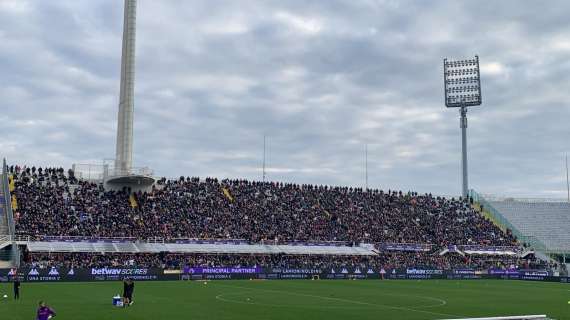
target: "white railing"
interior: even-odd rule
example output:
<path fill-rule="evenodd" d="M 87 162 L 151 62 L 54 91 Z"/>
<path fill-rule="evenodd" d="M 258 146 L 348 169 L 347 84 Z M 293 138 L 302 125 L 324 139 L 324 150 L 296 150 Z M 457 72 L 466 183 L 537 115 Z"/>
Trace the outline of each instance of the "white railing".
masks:
<path fill-rule="evenodd" d="M 103 252 L 116 253 L 154 253 L 163 252 L 178 253 L 245 254 L 277 254 L 300 255 L 338 255 L 361 256 L 375 256 L 376 253 L 368 249 L 362 247 L 340 246 L 313 246 L 307 245 L 303 246 L 297 245 L 260 245 L 240 243 L 216 242 L 209 242 L 159 243 L 101 243 L 91 242 L 85 243 L 69 242 L 37 242 L 33 241 L 26 244 L 29 252 L 95 252 L 99 253 Z"/>
<path fill-rule="evenodd" d="M 220 238 L 173 238 L 153 237 L 142 240 L 134 237 L 118 237 L 74 236 L 58 236 L 36 235 L 24 235 L 18 234 L 13 237 L 6 235 L 8 240 L 13 239 L 18 242 L 42 242 L 59 241 L 64 242 L 68 241 L 73 242 L 116 242 L 120 241 L 136 243 L 174 243 L 178 241 L 214 241 L 225 242 L 232 241 L 236 242 L 241 241 L 246 241 L 246 239 Z"/>
<path fill-rule="evenodd" d="M 80 180 L 93 181 L 99 181 L 101 182 L 110 177 L 127 176 L 145 176 L 152 177 L 154 173 L 150 168 L 146 167 L 134 167 L 127 170 L 123 170 L 114 167 L 114 164 L 104 163 L 100 164 L 73 164 L 72 169 L 76 178 Z"/>
<path fill-rule="evenodd" d="M 468 318 L 448 319 L 441 319 L 444 320 L 546 320 L 551 319 L 546 315 L 524 315 L 522 316 L 516 316 L 496 317 L 474 318 Z"/>
<path fill-rule="evenodd" d="M 109 177 L 126 176 L 146 176 L 151 177 L 154 173 L 150 168 L 146 167 L 134 167 L 127 169 L 109 168 L 106 174 L 105 178 Z"/>
<path fill-rule="evenodd" d="M 28 242 L 32 240 L 31 236 L 27 235 L 16 235 L 13 237 L 14 241 L 19 242 Z"/>
<path fill-rule="evenodd" d="M 488 201 L 511 201 L 515 202 L 536 203 L 561 203 L 559 202 L 567 203 L 568 201 L 567 199 L 559 198 L 545 198 L 523 197 L 511 197 L 498 195 L 488 194 L 483 194 L 479 194 L 484 197 Z"/>

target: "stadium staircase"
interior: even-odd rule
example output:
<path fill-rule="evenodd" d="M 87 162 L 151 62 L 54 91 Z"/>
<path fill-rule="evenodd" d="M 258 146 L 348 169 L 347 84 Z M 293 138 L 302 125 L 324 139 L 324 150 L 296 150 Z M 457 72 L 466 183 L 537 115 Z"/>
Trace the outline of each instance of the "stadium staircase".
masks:
<path fill-rule="evenodd" d="M 20 265 L 19 264 L 19 252 L 18 247 L 15 241 L 15 223 L 12 209 L 18 205 L 15 197 L 12 197 L 10 192 L 14 190 L 14 181 L 9 174 L 6 163 L 4 158 L 2 173 L 0 179 L 0 268 L 8 268 Z"/>
<path fill-rule="evenodd" d="M 230 192 L 227 188 L 223 187 L 222 190 L 223 193 L 226 198 L 231 202 L 235 201 L 234 200 L 234 199 Z"/>
<path fill-rule="evenodd" d="M 134 194 L 131 194 L 129 197 L 129 202 L 131 207 L 133 208 L 137 208 L 138 206 L 138 204 Z"/>
<path fill-rule="evenodd" d="M 11 198 L 5 194 L 3 185 L 0 189 L 0 249 L 2 249 L 9 245 L 10 245 L 10 236 L 8 220 L 7 213 L 7 205 L 11 205 Z"/>

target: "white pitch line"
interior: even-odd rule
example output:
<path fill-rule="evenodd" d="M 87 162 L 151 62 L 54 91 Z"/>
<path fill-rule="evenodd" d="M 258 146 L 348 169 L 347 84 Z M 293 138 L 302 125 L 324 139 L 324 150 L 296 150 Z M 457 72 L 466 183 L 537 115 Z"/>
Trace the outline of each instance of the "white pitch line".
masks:
<path fill-rule="evenodd" d="M 235 300 L 224 298 L 230 295 L 234 295 L 231 293 L 227 294 L 220 294 L 215 297 L 215 299 L 221 301 L 231 303 L 243 304 L 250 305 L 256 305 L 274 307 L 285 308 L 289 308 L 293 307 L 311 309 L 335 309 L 354 310 L 354 308 L 359 308 L 356 306 L 303 306 L 287 305 L 271 304 L 267 303 L 251 302 Z"/>
<path fill-rule="evenodd" d="M 450 314 L 434 312 L 429 311 L 425 310 L 418 310 L 410 308 L 404 307 L 400 307 L 387 305 L 375 304 L 356 300 L 352 300 L 340 298 L 322 296 L 307 294 L 286 291 L 247 287 L 216 284 L 220 286 L 231 288 L 236 288 L 253 290 L 257 290 L 269 292 L 275 292 L 284 294 L 300 296 L 317 298 L 329 300 L 338 301 L 356 304 L 372 306 L 397 310 L 402 310 L 415 312 L 424 313 L 435 315 L 444 316 L 463 317 L 463 315 Z"/>
<path fill-rule="evenodd" d="M 438 304 L 422 306 L 417 306 L 413 308 L 430 308 L 443 306 L 447 304 L 446 300 L 434 297 L 430 297 L 417 295 L 397 294 L 389 293 L 382 293 L 381 291 L 380 295 L 407 297 L 417 298 L 436 301 L 439 302 Z M 373 287 L 371 286 L 366 286 L 369 287 Z"/>
<path fill-rule="evenodd" d="M 431 308 L 443 306 L 447 304 L 446 300 L 434 297 L 431 297 L 416 295 L 401 294 L 387 293 L 380 292 L 379 295 L 382 295 L 396 297 L 407 297 L 418 298 L 428 300 L 436 301 L 439 303 L 438 304 L 415 306 L 412 308 Z M 366 287 L 370 287 L 372 286 L 368 286 Z"/>

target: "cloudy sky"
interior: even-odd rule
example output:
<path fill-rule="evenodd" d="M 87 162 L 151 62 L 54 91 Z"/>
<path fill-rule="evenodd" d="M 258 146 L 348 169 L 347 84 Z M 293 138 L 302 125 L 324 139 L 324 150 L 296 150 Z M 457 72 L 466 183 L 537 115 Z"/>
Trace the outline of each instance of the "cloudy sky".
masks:
<path fill-rule="evenodd" d="M 569 150 L 570 86 L 570 4 L 566 1 L 491 1 L 291 0 L 285 1 L 139 0 L 137 22 L 135 116 L 135 164 L 152 167 L 157 175 L 172 177 L 183 175 L 262 179 L 263 135 L 267 136 L 267 173 L 268 179 L 304 183 L 363 186 L 365 181 L 364 150 L 368 143 L 369 186 L 385 189 L 398 189 L 452 195 L 460 193 L 460 134 L 458 110 L 443 107 L 442 58 L 480 56 L 482 66 L 483 106 L 470 109 L 468 130 L 470 186 L 482 192 L 508 196 L 564 198 L 566 194 L 564 153 Z M 123 8 L 120 0 L 0 0 L 0 154 L 13 163 L 70 167 L 74 163 L 99 163 L 114 156 L 120 65 Z"/>

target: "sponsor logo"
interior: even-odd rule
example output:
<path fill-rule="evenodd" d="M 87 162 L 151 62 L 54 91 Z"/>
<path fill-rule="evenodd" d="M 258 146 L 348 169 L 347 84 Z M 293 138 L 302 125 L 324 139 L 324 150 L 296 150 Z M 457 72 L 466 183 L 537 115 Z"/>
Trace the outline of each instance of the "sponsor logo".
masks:
<path fill-rule="evenodd" d="M 374 271 L 373 270 L 369 268 L 367 272 L 367 274 L 374 274 Z"/>
<path fill-rule="evenodd" d="M 341 273 L 343 274 L 347 274 L 348 272 L 349 271 L 345 268 L 342 268 Z"/>
<path fill-rule="evenodd" d="M 475 270 L 465 269 L 457 269 L 452 271 L 454 272 L 452 273 L 459 275 L 471 275 L 475 274 Z"/>
<path fill-rule="evenodd" d="M 282 269 L 282 273 L 288 273 L 307 274 L 320 274 L 321 272 L 321 270 L 317 269 Z"/>
<path fill-rule="evenodd" d="M 216 274 L 250 274 L 259 273 L 263 270 L 259 267 L 243 268 L 232 268 L 220 267 L 208 268 L 196 267 L 194 268 L 190 268 L 190 273 Z M 278 270 L 284 273 L 289 270 Z M 274 272 L 277 272 L 274 268 Z"/>
<path fill-rule="evenodd" d="M 520 276 L 519 278 L 525 280 L 538 280 L 542 281 L 546 279 L 545 278 L 544 276 L 532 276 L 522 275 L 524 276 Z"/>
<path fill-rule="evenodd" d="M 406 274 L 422 275 L 439 274 L 443 274 L 443 270 L 422 269 L 417 269 L 413 268 L 415 269 L 408 269 L 406 270 Z"/>
<path fill-rule="evenodd" d="M 50 276 L 59 276 L 59 273 L 55 267 L 52 267 L 48 274 Z"/>
<path fill-rule="evenodd" d="M 361 274 L 362 273 L 360 269 L 359 268 L 355 268 L 357 269 L 354 271 L 354 274 Z"/>
<path fill-rule="evenodd" d="M 231 279 L 231 274 L 206 274 L 205 277 L 207 279 Z"/>
<path fill-rule="evenodd" d="M 307 279 L 308 277 L 308 275 L 306 274 L 282 274 L 281 277 L 283 279 Z"/>
<path fill-rule="evenodd" d="M 126 275 L 124 276 L 131 275 L 144 275 L 148 274 L 148 269 L 128 269 L 114 268 L 110 268 L 104 267 L 106 268 L 91 268 L 91 275 L 104 275 L 117 276 Z"/>
<path fill-rule="evenodd" d="M 72 267 L 67 274 L 68 275 L 72 276 L 75 275 L 74 269 Z"/>
<path fill-rule="evenodd" d="M 39 272 L 34 268 L 32 268 L 28 273 L 29 276 L 39 276 Z"/>
<path fill-rule="evenodd" d="M 524 271 L 524 276 L 548 276 L 548 272 L 546 271 Z"/>

